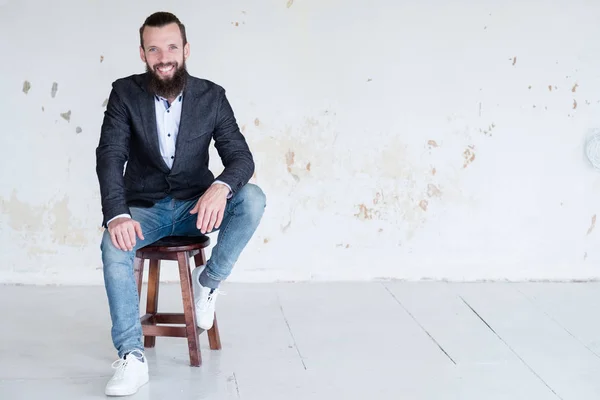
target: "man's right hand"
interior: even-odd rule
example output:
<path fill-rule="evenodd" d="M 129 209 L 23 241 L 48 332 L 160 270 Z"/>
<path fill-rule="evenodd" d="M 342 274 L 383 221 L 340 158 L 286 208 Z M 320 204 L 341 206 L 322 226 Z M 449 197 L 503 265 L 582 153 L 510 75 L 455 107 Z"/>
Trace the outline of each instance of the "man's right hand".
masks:
<path fill-rule="evenodd" d="M 108 229 L 113 245 L 119 249 L 125 251 L 132 251 L 136 243 L 136 233 L 140 240 L 144 240 L 144 239 L 140 223 L 130 218 L 122 217 L 115 219 L 108 224 Z"/>

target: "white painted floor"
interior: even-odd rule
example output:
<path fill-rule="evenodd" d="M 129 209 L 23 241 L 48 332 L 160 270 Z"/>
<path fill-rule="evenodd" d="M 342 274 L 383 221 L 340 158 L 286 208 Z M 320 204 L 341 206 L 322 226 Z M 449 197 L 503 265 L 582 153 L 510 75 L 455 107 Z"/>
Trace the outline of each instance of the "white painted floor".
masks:
<path fill-rule="evenodd" d="M 563 399 L 583 400 L 600 398 L 600 283 L 419 283 L 387 282 L 383 283 L 244 284 L 224 284 L 227 295 L 220 297 L 217 305 L 223 349 L 211 352 L 206 336 L 202 335 L 203 365 L 199 368 L 189 367 L 186 340 L 176 338 L 158 338 L 156 348 L 147 351 L 152 379 L 133 399 L 428 399 L 525 399 L 530 400 Z M 116 356 L 111 344 L 108 310 L 104 287 L 44 287 L 0 286 L 0 399 L 101 399 Z M 178 284 L 161 285 L 160 311 L 179 311 L 182 303 Z"/>

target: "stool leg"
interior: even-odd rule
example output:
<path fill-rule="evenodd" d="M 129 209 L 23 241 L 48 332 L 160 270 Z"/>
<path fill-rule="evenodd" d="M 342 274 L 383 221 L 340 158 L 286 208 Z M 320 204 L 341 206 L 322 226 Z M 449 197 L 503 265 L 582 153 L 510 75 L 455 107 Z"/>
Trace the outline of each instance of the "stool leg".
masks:
<path fill-rule="evenodd" d="M 207 334 L 208 336 L 210 348 L 212 350 L 221 350 L 221 343 L 216 313 L 215 312 L 214 321 L 212 328 L 208 330 Z"/>
<path fill-rule="evenodd" d="M 199 253 L 198 254 L 194 256 L 195 266 L 198 267 L 199 267 L 206 264 L 206 258 L 205 254 L 204 249 L 200 249 Z"/>
<path fill-rule="evenodd" d="M 153 260 L 150 260 L 148 283 L 147 304 L 146 313 L 154 315 L 157 313 L 158 303 L 160 272 L 160 260 Z M 156 336 L 145 336 L 144 341 L 144 346 L 148 348 L 154 348 L 156 341 Z M 151 322 L 154 326 L 156 323 L 155 319 L 152 319 Z"/>
<path fill-rule="evenodd" d="M 177 258 L 179 269 L 182 294 L 184 314 L 188 344 L 190 361 L 190 365 L 198 367 L 201 365 L 201 357 L 198 336 L 198 331 L 195 314 L 195 307 L 193 299 L 193 293 L 188 252 L 177 252 Z"/>
<path fill-rule="evenodd" d="M 141 295 L 141 291 L 143 278 L 144 264 L 144 260 L 143 258 L 135 257 L 134 262 L 134 275 L 135 277 L 138 290 L 138 302 Z"/>

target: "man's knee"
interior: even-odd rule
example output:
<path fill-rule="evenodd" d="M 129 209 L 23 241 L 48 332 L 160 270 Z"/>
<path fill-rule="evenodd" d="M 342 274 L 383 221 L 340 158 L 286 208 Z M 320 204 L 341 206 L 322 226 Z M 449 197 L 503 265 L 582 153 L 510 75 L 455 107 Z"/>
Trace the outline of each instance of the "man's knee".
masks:
<path fill-rule="evenodd" d="M 248 183 L 242 188 L 238 194 L 240 196 L 243 198 L 244 210 L 259 219 L 261 218 L 264 212 L 266 205 L 266 197 L 264 193 L 260 187 L 254 184 Z"/>
<path fill-rule="evenodd" d="M 104 268 L 105 274 L 110 266 L 117 264 L 121 265 L 124 264 L 129 265 L 129 264 L 133 265 L 134 252 L 120 250 L 113 244 L 107 229 L 105 231 L 102 238 L 100 247 L 101 251 L 102 260 Z"/>

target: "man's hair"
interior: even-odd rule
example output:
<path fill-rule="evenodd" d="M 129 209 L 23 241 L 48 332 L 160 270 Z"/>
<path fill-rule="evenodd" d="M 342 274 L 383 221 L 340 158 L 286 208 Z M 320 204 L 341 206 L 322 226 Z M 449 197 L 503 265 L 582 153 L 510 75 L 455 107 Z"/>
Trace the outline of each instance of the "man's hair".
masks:
<path fill-rule="evenodd" d="M 143 37 L 143 31 L 146 26 L 159 28 L 172 23 L 176 23 L 179 27 L 181 34 L 184 47 L 187 43 L 187 39 L 186 35 L 185 26 L 181 22 L 174 14 L 167 12 L 157 12 L 147 17 L 145 21 L 139 30 L 140 38 L 140 44 L 142 48 L 144 48 Z"/>

